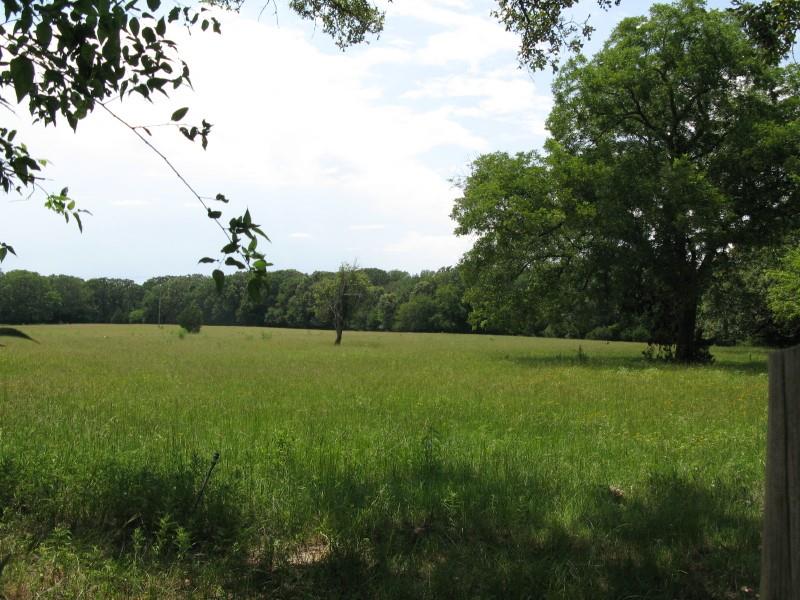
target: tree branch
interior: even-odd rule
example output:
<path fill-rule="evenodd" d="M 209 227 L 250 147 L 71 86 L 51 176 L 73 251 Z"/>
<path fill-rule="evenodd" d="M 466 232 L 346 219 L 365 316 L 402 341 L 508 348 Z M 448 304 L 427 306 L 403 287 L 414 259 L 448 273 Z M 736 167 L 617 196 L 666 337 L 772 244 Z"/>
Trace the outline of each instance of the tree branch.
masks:
<path fill-rule="evenodd" d="M 109 108 L 103 101 L 98 104 L 116 120 L 126 127 L 163 160 L 170 169 L 208 212 L 212 212 L 204 200 L 184 177 L 167 157 L 139 132 L 136 126 L 131 125 Z M 232 239 L 229 232 L 221 223 L 218 218 L 213 218 L 214 221 L 222 231 L 230 243 Z"/>

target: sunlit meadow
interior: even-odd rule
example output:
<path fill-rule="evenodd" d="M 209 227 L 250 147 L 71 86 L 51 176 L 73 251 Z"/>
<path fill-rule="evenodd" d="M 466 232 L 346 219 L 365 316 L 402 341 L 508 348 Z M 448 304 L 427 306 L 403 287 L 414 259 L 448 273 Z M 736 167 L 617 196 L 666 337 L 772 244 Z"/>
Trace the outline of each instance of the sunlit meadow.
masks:
<path fill-rule="evenodd" d="M 332 332 L 207 326 L 197 335 L 183 335 L 175 326 L 98 326 L 25 327 L 39 344 L 13 339 L 0 352 L 0 597 L 318 597 L 753 598 L 758 578 L 760 512 L 762 508 L 767 384 L 765 352 L 750 348 L 715 348 L 716 363 L 699 368 L 645 362 L 640 344 L 493 336 L 345 332 L 343 346 L 334 348 Z"/>

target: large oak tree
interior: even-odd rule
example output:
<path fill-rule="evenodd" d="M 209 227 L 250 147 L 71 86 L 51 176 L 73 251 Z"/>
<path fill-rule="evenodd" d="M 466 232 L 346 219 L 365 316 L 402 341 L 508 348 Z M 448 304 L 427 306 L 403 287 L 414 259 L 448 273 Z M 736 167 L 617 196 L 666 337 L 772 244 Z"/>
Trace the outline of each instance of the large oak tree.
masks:
<path fill-rule="evenodd" d="M 697 326 L 697 308 L 714 272 L 724 268 L 730 250 L 773 243 L 798 222 L 800 172 L 800 74 L 795 66 L 785 67 L 743 32 L 740 17 L 729 11 L 708 10 L 699 0 L 681 0 L 675 4 L 652 6 L 649 17 L 623 19 L 604 46 L 591 60 L 579 57 L 568 62 L 554 83 L 555 105 L 548 122 L 552 135 L 545 155 L 494 155 L 476 160 L 454 211 L 459 233 L 480 236 L 464 262 L 472 276 L 472 299 L 483 296 L 487 315 L 498 306 L 514 313 L 518 306 L 529 311 L 558 305 L 565 313 L 599 297 L 622 313 L 632 311 L 646 317 L 652 340 L 683 362 L 704 358 L 703 340 Z"/>

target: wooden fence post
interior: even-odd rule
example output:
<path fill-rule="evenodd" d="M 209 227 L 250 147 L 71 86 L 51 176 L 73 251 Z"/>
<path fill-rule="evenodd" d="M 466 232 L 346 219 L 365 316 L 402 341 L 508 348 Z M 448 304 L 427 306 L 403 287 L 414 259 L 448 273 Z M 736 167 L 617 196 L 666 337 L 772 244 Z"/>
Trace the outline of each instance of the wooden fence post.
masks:
<path fill-rule="evenodd" d="M 800 600 L 800 346 L 771 353 L 769 359 L 769 394 L 767 440 L 765 506 L 762 551 L 760 599 L 765 600 Z"/>

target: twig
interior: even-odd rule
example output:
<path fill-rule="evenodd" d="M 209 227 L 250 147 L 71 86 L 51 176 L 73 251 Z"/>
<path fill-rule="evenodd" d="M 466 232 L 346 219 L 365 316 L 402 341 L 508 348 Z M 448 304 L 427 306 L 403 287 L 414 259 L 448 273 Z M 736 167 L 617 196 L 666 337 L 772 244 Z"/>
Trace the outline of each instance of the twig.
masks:
<path fill-rule="evenodd" d="M 213 470 L 217 464 L 220 457 L 220 453 L 215 451 L 212 456 L 212 462 L 210 467 L 206 475 L 196 498 L 193 506 L 191 512 L 194 513 L 197 508 L 212 474 Z"/>
<path fill-rule="evenodd" d="M 129 129 L 145 144 L 162 159 L 184 185 L 196 198 L 207 211 L 210 212 L 210 208 L 199 194 L 183 176 L 168 158 L 147 139 L 139 132 L 137 126 L 131 125 L 108 107 L 106 103 L 100 102 L 99 105 L 115 119 Z M 225 235 L 229 242 L 232 241 L 231 237 L 228 231 L 217 218 L 213 218 L 215 222 Z"/>

